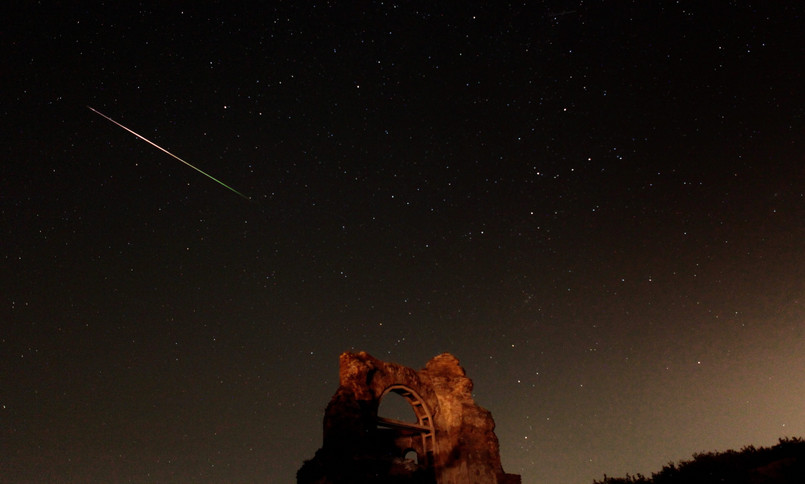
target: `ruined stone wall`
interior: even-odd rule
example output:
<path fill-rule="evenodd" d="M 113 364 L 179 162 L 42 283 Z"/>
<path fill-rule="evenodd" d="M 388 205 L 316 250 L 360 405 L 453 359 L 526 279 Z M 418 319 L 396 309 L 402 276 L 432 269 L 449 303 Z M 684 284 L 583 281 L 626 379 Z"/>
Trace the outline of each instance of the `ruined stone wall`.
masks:
<path fill-rule="evenodd" d="M 473 385 L 456 357 L 445 353 L 434 358 L 419 372 L 404 366 L 379 360 L 366 353 L 345 353 L 340 356 L 340 385 L 325 411 L 323 446 L 310 461 L 306 461 L 297 476 L 299 484 L 356 483 L 360 482 L 458 484 L 515 484 L 520 482 L 519 476 L 504 473 L 500 461 L 498 442 L 491 413 L 476 404 L 471 395 Z M 383 395 L 391 389 L 399 393 L 412 404 L 418 419 L 415 425 L 378 420 L 377 412 Z M 420 456 L 418 462 L 403 459 L 402 452 L 409 447 L 415 449 Z"/>

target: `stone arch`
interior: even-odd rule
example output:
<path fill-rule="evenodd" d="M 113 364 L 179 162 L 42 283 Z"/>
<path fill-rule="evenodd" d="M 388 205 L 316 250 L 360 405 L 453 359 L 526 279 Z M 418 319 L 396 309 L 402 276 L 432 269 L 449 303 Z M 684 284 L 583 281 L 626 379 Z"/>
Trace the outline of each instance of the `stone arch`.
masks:
<path fill-rule="evenodd" d="M 411 406 L 416 417 L 415 423 L 377 416 L 376 420 L 379 429 L 387 429 L 397 434 L 394 441 L 399 451 L 399 457 L 403 459 L 408 451 L 414 451 L 417 456 L 417 463 L 422 466 L 427 467 L 432 464 L 435 450 L 434 440 L 436 431 L 433 422 L 433 415 L 427 403 L 418 392 L 408 386 L 401 384 L 392 384 L 385 389 L 378 400 L 379 403 L 388 393 L 394 393 L 404 398 Z"/>
<path fill-rule="evenodd" d="M 520 482 L 519 476 L 505 473 L 500 463 L 499 448 L 491 413 L 475 403 L 472 397 L 472 383 L 454 355 L 442 354 L 433 358 L 419 371 L 395 363 L 382 361 L 364 352 L 347 353 L 339 357 L 339 386 L 327 407 L 324 418 L 323 445 L 311 460 L 306 461 L 297 474 L 298 484 L 333 484 L 349 482 L 373 483 L 446 484 L 464 483 L 483 484 L 514 484 Z M 416 417 L 416 422 L 406 422 L 378 415 L 381 400 L 391 393 L 397 394 L 410 404 Z M 417 454 L 416 462 L 405 457 L 410 450 Z"/>

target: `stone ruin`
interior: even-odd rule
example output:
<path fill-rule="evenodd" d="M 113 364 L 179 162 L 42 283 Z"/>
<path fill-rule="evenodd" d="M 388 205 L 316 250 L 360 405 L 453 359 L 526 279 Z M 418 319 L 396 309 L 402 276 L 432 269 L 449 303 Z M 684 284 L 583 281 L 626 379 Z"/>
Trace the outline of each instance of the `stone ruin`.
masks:
<path fill-rule="evenodd" d="M 297 484 L 417 483 L 440 484 L 521 484 L 520 476 L 503 472 L 500 459 L 498 440 L 494 432 L 495 425 L 491 413 L 474 402 L 472 394 L 473 383 L 466 375 L 457 358 L 447 353 L 435 357 L 420 371 L 374 358 L 365 352 L 343 353 L 340 357 L 340 385 L 327 407 L 324 418 L 323 446 L 297 472 Z M 377 416 L 381 400 L 390 393 L 396 393 L 412 407 L 415 420 L 405 421 Z"/>

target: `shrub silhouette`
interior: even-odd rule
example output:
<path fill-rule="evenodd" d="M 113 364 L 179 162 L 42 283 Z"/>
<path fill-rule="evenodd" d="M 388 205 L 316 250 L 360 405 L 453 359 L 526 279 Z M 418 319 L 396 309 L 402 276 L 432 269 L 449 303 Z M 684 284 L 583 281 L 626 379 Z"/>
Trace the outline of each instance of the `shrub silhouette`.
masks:
<path fill-rule="evenodd" d="M 596 480 L 593 484 L 706 484 L 717 483 L 740 484 L 805 484 L 805 441 L 801 438 L 781 438 L 777 444 L 769 448 L 756 448 L 752 446 L 746 446 L 739 451 L 713 452 L 693 454 L 693 460 L 681 461 L 677 464 L 671 462 L 649 478 L 640 474 L 617 478 L 605 476 L 601 481 Z"/>

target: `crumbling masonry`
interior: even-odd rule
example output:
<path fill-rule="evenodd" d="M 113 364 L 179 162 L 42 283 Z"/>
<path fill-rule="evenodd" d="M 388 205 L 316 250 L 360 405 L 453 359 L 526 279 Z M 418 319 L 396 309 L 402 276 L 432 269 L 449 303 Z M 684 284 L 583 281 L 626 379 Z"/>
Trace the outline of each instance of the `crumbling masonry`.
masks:
<path fill-rule="evenodd" d="M 341 354 L 340 359 L 340 385 L 325 411 L 323 445 L 312 459 L 305 462 L 297 474 L 298 484 L 417 483 L 442 484 L 520 484 L 520 476 L 503 472 L 500 460 L 498 440 L 494 432 L 495 425 L 491 413 L 474 402 L 471 392 L 473 384 L 453 354 L 442 354 L 429 361 L 424 369 L 418 371 L 393 363 L 383 362 L 364 352 Z M 381 400 L 392 391 L 410 403 L 417 420 L 411 422 L 379 417 L 378 412 Z"/>

